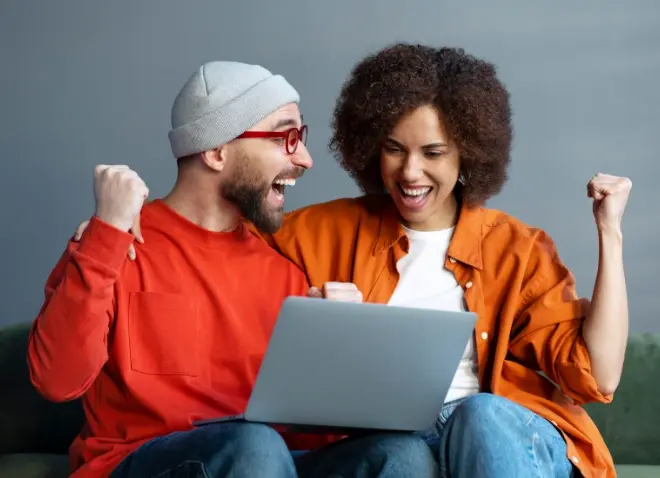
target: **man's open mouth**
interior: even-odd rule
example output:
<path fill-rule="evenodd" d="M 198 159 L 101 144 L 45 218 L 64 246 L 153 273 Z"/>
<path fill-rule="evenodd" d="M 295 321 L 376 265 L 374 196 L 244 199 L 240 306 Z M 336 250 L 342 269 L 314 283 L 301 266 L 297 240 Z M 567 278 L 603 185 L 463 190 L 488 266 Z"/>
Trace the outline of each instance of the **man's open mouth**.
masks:
<path fill-rule="evenodd" d="M 284 191 L 287 186 L 295 186 L 296 182 L 296 179 L 290 178 L 281 178 L 275 180 L 272 184 L 272 188 L 277 194 L 282 195 L 284 194 Z"/>
<path fill-rule="evenodd" d="M 296 184 L 296 179 L 292 178 L 277 178 L 271 185 L 271 190 L 272 196 L 276 204 L 282 205 L 284 201 L 284 195 L 286 187 L 293 186 Z"/>

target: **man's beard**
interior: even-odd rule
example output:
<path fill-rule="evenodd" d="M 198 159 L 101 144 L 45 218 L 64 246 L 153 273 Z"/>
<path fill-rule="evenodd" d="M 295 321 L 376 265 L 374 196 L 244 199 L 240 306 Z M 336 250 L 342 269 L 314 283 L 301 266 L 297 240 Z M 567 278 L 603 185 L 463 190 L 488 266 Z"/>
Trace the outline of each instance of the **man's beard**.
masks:
<path fill-rule="evenodd" d="M 259 172 L 256 168 L 251 166 L 250 159 L 246 154 L 236 158 L 239 163 L 236 167 L 232 181 L 224 183 L 221 189 L 222 196 L 236 207 L 241 215 L 255 226 L 261 232 L 268 234 L 276 233 L 281 226 L 283 215 L 283 207 L 271 208 L 268 204 L 268 195 L 273 184 Z M 301 174 L 297 173 L 294 177 Z"/>

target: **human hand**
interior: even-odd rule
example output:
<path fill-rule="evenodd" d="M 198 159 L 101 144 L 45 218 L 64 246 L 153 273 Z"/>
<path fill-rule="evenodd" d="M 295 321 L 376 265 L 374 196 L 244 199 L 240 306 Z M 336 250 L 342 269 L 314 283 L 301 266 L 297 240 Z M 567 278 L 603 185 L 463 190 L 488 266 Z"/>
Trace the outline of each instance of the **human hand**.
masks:
<path fill-rule="evenodd" d="M 149 193 L 148 189 L 137 173 L 126 166 L 120 165 L 111 166 L 99 165 L 94 170 L 94 192 L 96 204 L 96 210 L 95 215 L 101 220 L 121 230 L 132 232 L 139 242 L 144 243 L 140 228 L 139 215 L 142 206 Z M 73 241 L 79 241 L 90 222 L 85 220 L 78 227 L 73 237 Z M 127 254 L 131 260 L 135 259 L 135 248 L 131 245 Z"/>
<path fill-rule="evenodd" d="M 148 195 L 148 189 L 138 174 L 127 166 L 119 165 L 98 165 L 94 172 L 94 192 L 96 203 L 96 209 L 95 216 L 118 229 L 128 232 L 131 228 L 142 207 Z"/>
<path fill-rule="evenodd" d="M 326 282 L 321 289 L 311 286 L 308 292 L 308 297 L 323 298 L 330 300 L 353 302 L 363 302 L 363 296 L 362 294 L 354 283 L 340 282 Z"/>
<path fill-rule="evenodd" d="M 593 198 L 593 212 L 599 232 L 611 232 L 620 233 L 623 214 L 625 209 L 632 186 L 631 180 L 626 177 L 621 177 L 599 173 L 592 178 L 587 186 L 587 196 Z"/>

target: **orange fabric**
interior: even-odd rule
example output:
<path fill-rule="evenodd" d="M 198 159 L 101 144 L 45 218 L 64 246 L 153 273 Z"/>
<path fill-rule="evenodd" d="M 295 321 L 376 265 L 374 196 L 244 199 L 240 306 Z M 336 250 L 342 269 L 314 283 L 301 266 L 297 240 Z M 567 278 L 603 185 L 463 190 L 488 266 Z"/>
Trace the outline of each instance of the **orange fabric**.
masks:
<path fill-rule="evenodd" d="M 482 208 L 462 208 L 445 264 L 464 288 L 467 307 L 478 315 L 475 332 L 481 389 L 511 399 L 553 422 L 562 432 L 568 445 L 568 456 L 585 477 L 615 477 L 612 458 L 598 430 L 583 408 L 569 405 L 565 400 L 552 399 L 557 389 L 541 372 L 559 387 L 563 393 L 577 404 L 593 401 L 609 402 L 613 397 L 601 394 L 590 372 L 590 358 L 580 330 L 590 303 L 576 296 L 573 276 L 560 260 L 552 240 L 541 230 L 532 228 L 501 212 Z M 367 302 L 388 303 L 398 281 L 396 262 L 406 254 L 408 244 L 394 207 L 386 195 L 352 199 L 342 199 L 301 209 L 288 214 L 280 232 L 264 239 L 303 270 L 312 286 L 319 286 L 328 281 L 353 282 L 360 288 Z"/>
<path fill-rule="evenodd" d="M 125 456 L 149 439 L 175 431 L 191 429 L 193 420 L 243 413 L 282 301 L 289 295 L 306 295 L 307 283 L 300 271 L 244 228 L 232 233 L 211 233 L 187 221 L 158 200 L 142 210 L 142 229 L 146 244 L 137 246 L 137 261 L 127 261 L 126 254 L 133 237 L 93 218 L 79 243 L 71 243 L 47 281 L 45 302 L 33 326 L 28 346 L 28 363 L 33 384 L 45 397 L 58 402 L 82 397 L 87 422 L 69 450 L 74 478 L 107 476 Z M 336 438 L 283 433 L 290 447 L 309 449 L 332 441 Z"/>

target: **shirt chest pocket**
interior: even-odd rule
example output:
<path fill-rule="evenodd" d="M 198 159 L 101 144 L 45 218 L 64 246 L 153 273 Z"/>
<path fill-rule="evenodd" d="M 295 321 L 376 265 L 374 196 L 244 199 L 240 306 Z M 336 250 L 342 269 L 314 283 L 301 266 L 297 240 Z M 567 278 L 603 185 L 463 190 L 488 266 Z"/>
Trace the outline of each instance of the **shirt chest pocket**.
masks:
<path fill-rule="evenodd" d="M 200 336 L 198 311 L 194 300 L 182 294 L 147 292 L 130 293 L 129 302 L 128 327 L 131 369 L 137 372 L 154 375 L 197 376 L 199 372 L 199 340 Z"/>

